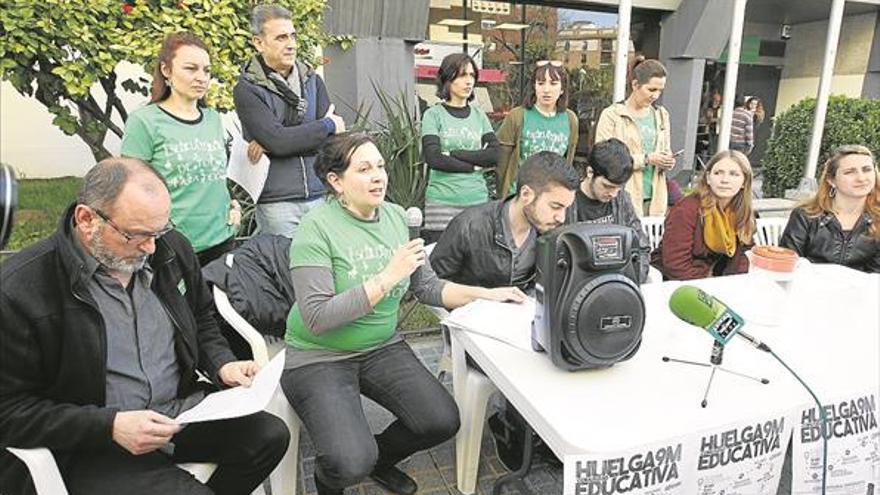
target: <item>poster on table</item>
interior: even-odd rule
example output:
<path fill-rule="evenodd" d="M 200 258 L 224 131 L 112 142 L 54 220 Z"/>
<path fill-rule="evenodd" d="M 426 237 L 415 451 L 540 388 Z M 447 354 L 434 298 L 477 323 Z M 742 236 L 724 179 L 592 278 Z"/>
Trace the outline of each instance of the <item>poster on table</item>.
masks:
<path fill-rule="evenodd" d="M 694 445 L 694 441 L 688 442 L 686 438 L 679 438 L 670 441 L 634 448 L 628 451 L 602 455 L 565 455 L 563 473 L 564 495 L 616 495 L 620 494 L 635 495 L 672 495 L 689 493 L 682 488 L 683 483 L 693 484 L 692 473 L 688 477 L 684 465 L 688 459 L 693 460 L 695 452 L 684 453 L 687 445 Z"/>
<path fill-rule="evenodd" d="M 876 392 L 865 392 L 825 402 L 827 448 L 826 495 L 880 495 L 880 430 L 877 422 L 878 408 Z M 822 454 L 823 447 L 820 415 L 817 405 L 799 410 L 793 438 L 792 465 L 792 495 L 821 494 Z"/>
<path fill-rule="evenodd" d="M 685 492 L 700 495 L 775 495 L 780 481 L 785 455 L 794 424 L 794 417 L 790 413 L 764 417 L 718 428 L 701 433 L 698 439 L 699 445 L 696 462 L 696 486 Z"/>
<path fill-rule="evenodd" d="M 564 495 L 776 495 L 786 450 L 795 420 L 790 414 L 777 414 L 734 423 L 660 443 L 610 455 L 577 455 L 564 457 Z"/>

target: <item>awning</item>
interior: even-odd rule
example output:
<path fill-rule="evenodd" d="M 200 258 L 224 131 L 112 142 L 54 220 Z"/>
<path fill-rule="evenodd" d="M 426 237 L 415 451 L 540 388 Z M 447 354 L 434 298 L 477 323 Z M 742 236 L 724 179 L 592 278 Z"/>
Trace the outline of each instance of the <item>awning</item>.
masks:
<path fill-rule="evenodd" d="M 506 73 L 499 69 L 480 69 L 478 83 L 503 83 L 506 79 Z M 432 66 L 415 65 L 415 74 L 417 79 L 435 79 L 440 67 Z"/>

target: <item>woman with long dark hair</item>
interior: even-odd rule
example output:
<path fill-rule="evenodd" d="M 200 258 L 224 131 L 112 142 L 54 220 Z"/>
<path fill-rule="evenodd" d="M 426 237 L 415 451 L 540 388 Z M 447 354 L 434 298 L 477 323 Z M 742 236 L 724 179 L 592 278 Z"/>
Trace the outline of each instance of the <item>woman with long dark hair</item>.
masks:
<path fill-rule="evenodd" d="M 666 173 L 674 167 L 675 159 L 671 150 L 670 122 L 667 110 L 656 103 L 665 88 L 667 72 L 664 66 L 656 60 L 638 57 L 630 71 L 630 94 L 624 101 L 615 103 L 603 110 L 598 121 L 595 141 L 600 142 L 613 137 L 623 141 L 633 157 L 634 173 L 626 186 L 638 214 L 648 216 L 663 216 L 667 208 L 667 194 Z"/>
<path fill-rule="evenodd" d="M 500 156 L 498 164 L 498 196 L 502 198 L 516 192 L 515 183 L 520 163 L 532 155 L 541 151 L 552 151 L 566 158 L 569 165 L 573 164 L 578 138 L 578 124 L 577 115 L 567 108 L 568 102 L 568 75 L 562 62 L 554 60 L 538 61 L 532 75 L 532 83 L 522 105 L 512 109 L 505 118 L 497 134 L 500 147 Z"/>
<path fill-rule="evenodd" d="M 240 219 L 240 208 L 231 199 L 226 183 L 227 160 L 224 129 L 218 112 L 205 106 L 204 99 L 211 80 L 209 49 L 200 38 L 188 31 L 168 34 L 162 44 L 156 61 L 149 104 L 131 113 L 127 120 L 121 148 L 121 155 L 139 158 L 149 163 L 165 178 L 172 198 L 172 221 L 191 243 L 202 266 L 233 248 L 235 231 Z"/>
<path fill-rule="evenodd" d="M 671 207 L 665 218 L 663 237 L 659 246 L 652 254 L 652 263 L 667 280 L 685 280 L 749 272 L 749 262 L 744 253 L 753 243 L 752 238 L 755 231 L 754 213 L 751 205 L 752 189 L 752 170 L 748 159 L 741 152 L 729 150 L 717 153 L 710 159 L 701 175 L 694 192 Z"/>
<path fill-rule="evenodd" d="M 474 98 L 474 86 L 478 78 L 478 70 L 472 58 L 463 52 L 447 55 L 442 61 L 437 77 L 438 96 L 442 101 L 430 107 L 423 113 L 421 126 L 423 156 L 430 170 L 425 196 L 425 223 L 421 234 L 427 243 L 435 242 L 446 228 L 452 218 L 467 207 L 485 203 L 489 200 L 489 191 L 482 169 L 495 167 L 498 157 L 498 143 L 488 117 L 478 106 L 470 104 Z"/>
<path fill-rule="evenodd" d="M 837 148 L 826 162 L 819 180 L 818 190 L 815 196 L 793 211 L 780 241 L 781 246 L 791 248 L 814 263 L 834 263 L 870 273 L 880 273 L 880 181 L 874 155 L 867 147 L 858 145 L 846 145 Z"/>

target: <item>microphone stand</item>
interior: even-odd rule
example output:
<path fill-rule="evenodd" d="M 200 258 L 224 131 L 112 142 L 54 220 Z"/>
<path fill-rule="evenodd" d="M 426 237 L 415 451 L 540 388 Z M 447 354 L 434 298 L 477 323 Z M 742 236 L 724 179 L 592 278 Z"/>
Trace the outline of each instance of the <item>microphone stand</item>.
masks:
<path fill-rule="evenodd" d="M 765 378 L 760 378 L 749 375 L 722 367 L 724 344 L 714 341 L 710 357 L 709 363 L 698 362 L 674 358 L 666 356 L 662 357 L 663 362 L 667 362 L 704 367 L 710 367 L 710 372 L 708 381 L 700 407 L 706 408 L 708 404 L 708 398 L 710 390 L 716 371 L 722 371 L 742 378 L 752 380 L 764 384 L 769 384 L 769 380 Z"/>

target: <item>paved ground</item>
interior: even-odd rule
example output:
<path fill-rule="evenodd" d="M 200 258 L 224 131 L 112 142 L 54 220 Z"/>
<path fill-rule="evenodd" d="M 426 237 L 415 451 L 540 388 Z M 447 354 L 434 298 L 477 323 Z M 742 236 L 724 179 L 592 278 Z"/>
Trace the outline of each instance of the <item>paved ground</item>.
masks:
<path fill-rule="evenodd" d="M 430 450 L 415 455 L 399 466 L 415 478 L 419 485 L 419 494 L 430 495 L 457 495 L 461 493 L 456 489 L 454 446 L 454 439 Z M 487 429 L 483 440 L 477 494 L 482 495 L 490 495 L 495 480 L 508 472 L 498 460 L 494 446 Z M 542 465 L 535 467 L 526 480 L 527 485 L 537 494 L 562 494 L 562 469 Z M 312 495 L 316 493 L 314 483 L 314 450 L 306 432 L 302 432 L 300 444 L 300 469 L 298 495 Z M 442 351 L 442 345 L 439 335 L 435 334 L 425 337 L 406 338 L 407 340 L 428 368 L 436 372 L 438 359 Z M 365 398 L 364 403 L 366 412 L 374 432 L 382 430 L 392 419 L 389 413 Z M 346 489 L 346 495 L 378 495 L 389 493 L 371 481 Z M 451 392 L 451 380 L 447 377 L 443 382 Z M 518 491 L 507 488 L 502 493 L 512 494 Z"/>
<path fill-rule="evenodd" d="M 415 478 L 419 485 L 419 495 L 461 495 L 456 488 L 454 445 L 453 439 L 429 451 L 418 453 L 399 466 Z M 508 472 L 499 461 L 487 427 L 483 438 L 477 490 L 477 495 L 491 495 L 494 481 Z M 562 469 L 544 464 L 537 464 L 525 479 L 526 485 L 537 495 L 562 495 Z M 314 450 L 306 432 L 302 431 L 300 445 L 300 470 L 298 481 L 297 495 L 316 495 L 313 476 L 314 468 Z M 406 339 L 426 366 L 436 373 L 438 359 L 442 351 L 442 344 L 439 334 Z M 365 398 L 364 407 L 374 432 L 381 431 L 392 419 L 391 414 Z M 346 489 L 346 495 L 380 495 L 389 493 L 371 481 Z M 777 495 L 790 495 L 790 461 L 784 466 L 783 480 Z M 506 494 L 520 493 L 508 485 L 501 493 Z M 451 381 L 448 376 L 443 382 L 451 392 Z"/>

